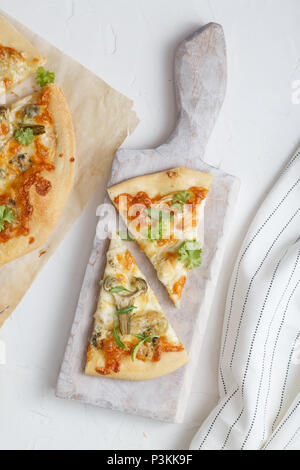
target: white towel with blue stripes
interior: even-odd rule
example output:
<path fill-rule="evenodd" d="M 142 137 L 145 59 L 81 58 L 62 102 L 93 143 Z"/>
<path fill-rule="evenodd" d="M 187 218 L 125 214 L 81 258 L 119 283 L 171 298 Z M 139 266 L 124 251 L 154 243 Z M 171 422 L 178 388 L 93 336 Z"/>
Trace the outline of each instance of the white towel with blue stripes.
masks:
<path fill-rule="evenodd" d="M 191 449 L 246 450 L 269 450 L 300 449 L 300 150 L 298 150 L 260 208 L 251 226 L 240 253 L 233 273 L 227 301 L 224 323 L 219 368 L 219 387 L 220 399 L 217 406 L 206 420 L 192 442 Z"/>

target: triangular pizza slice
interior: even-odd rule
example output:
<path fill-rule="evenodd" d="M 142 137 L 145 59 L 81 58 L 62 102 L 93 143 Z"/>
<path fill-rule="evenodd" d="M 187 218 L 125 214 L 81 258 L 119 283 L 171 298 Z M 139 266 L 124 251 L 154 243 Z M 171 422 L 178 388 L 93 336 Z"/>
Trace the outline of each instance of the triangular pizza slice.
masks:
<path fill-rule="evenodd" d="M 89 375 L 130 380 L 146 380 L 165 375 L 172 372 L 185 364 L 188 360 L 188 356 L 169 322 L 163 312 L 158 300 L 149 285 L 145 277 L 139 269 L 126 244 L 116 235 L 111 241 L 107 256 L 107 262 L 102 283 L 98 305 L 95 317 L 94 329 L 89 343 L 85 373 Z"/>
<path fill-rule="evenodd" d="M 108 189 L 109 196 L 127 224 L 131 234 L 139 244 L 140 248 L 145 252 L 157 271 L 158 277 L 167 289 L 173 303 L 178 307 L 189 270 L 201 265 L 204 234 L 204 208 L 206 197 L 210 189 L 212 178 L 210 174 L 190 169 L 180 167 L 171 170 L 139 177 L 125 181 Z"/>
<path fill-rule="evenodd" d="M 35 73 L 36 70 L 46 62 L 46 60 L 21 34 L 1 17 L 0 18 L 0 94 L 5 92 Z"/>

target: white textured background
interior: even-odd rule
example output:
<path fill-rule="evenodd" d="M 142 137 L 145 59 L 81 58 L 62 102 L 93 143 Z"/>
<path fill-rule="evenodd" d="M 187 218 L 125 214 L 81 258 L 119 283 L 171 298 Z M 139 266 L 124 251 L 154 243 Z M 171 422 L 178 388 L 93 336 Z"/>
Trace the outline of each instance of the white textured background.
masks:
<path fill-rule="evenodd" d="M 201 422 L 217 401 L 217 381 L 218 345 L 228 281 L 241 241 L 255 210 L 286 160 L 300 142 L 300 105 L 292 102 L 293 82 L 300 79 L 300 0 L 144 0 L 0 0 L 0 8 L 12 15 L 99 75 L 111 85 L 133 99 L 142 124 L 124 145 L 133 148 L 152 147 L 162 142 L 172 130 L 175 120 L 172 65 L 174 47 L 180 40 L 203 24 L 213 21 L 223 24 L 228 48 L 228 90 L 226 100 L 208 148 L 206 160 L 239 177 L 242 182 L 242 189 L 226 252 L 206 339 L 199 361 L 199 373 L 195 380 L 185 425 L 171 425 L 100 409 L 54 398 L 54 388 L 68 337 L 96 225 L 95 212 L 99 199 L 95 197 L 34 284 L 13 316 L 0 331 L 0 352 L 6 342 L 6 365 L 0 360 L 0 449 L 186 449 Z"/>

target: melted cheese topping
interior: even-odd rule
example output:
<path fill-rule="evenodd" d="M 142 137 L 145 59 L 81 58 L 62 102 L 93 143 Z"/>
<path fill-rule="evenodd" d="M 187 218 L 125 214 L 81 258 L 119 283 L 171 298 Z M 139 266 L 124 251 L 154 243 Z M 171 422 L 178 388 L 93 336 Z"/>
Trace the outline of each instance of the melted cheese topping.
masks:
<path fill-rule="evenodd" d="M 51 189 L 51 183 L 39 175 L 44 171 L 51 171 L 55 169 L 54 162 L 57 140 L 52 117 L 48 110 L 50 95 L 50 90 L 46 86 L 41 93 L 24 99 L 9 108 L 0 107 L 0 129 L 4 130 L 0 135 L 0 205 L 4 205 L 12 211 L 14 219 L 13 223 L 5 225 L 5 229 L 0 234 L 0 242 L 6 242 L 11 238 L 29 234 L 29 223 L 34 209 L 31 205 L 29 195 L 30 188 L 34 185 L 38 195 L 45 196 Z M 31 127 L 35 135 L 33 142 L 27 146 L 23 145 L 14 138 L 16 129 Z"/>

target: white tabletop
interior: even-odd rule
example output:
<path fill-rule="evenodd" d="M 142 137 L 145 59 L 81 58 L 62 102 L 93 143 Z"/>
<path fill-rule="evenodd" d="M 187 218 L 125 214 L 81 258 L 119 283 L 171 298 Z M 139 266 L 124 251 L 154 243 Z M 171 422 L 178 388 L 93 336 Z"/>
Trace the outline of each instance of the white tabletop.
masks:
<path fill-rule="evenodd" d="M 0 332 L 0 341 L 6 345 L 6 364 L 0 366 L 0 449 L 186 449 L 199 426 L 218 400 L 217 385 L 218 346 L 221 331 L 227 285 L 241 242 L 253 215 L 281 168 L 300 142 L 300 60 L 299 1 L 259 0 L 111 0 L 0 0 L 0 7 L 96 73 L 114 87 L 133 99 L 141 124 L 123 146 L 134 148 L 154 147 L 168 136 L 175 122 L 175 111 L 172 68 L 174 47 L 182 39 L 203 24 L 213 21 L 220 23 L 224 28 L 228 52 L 228 88 L 226 100 L 207 150 L 206 161 L 238 176 L 243 183 L 228 243 L 205 341 L 199 361 L 198 375 L 195 379 L 185 424 L 172 425 L 55 398 L 54 390 L 92 243 L 96 223 L 95 210 L 100 201 L 96 195 L 43 271 L 13 315 Z"/>

